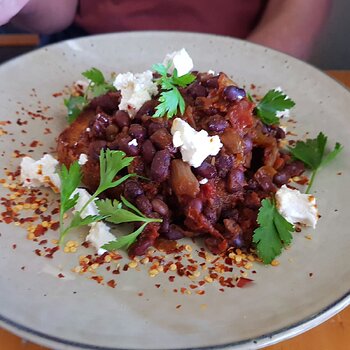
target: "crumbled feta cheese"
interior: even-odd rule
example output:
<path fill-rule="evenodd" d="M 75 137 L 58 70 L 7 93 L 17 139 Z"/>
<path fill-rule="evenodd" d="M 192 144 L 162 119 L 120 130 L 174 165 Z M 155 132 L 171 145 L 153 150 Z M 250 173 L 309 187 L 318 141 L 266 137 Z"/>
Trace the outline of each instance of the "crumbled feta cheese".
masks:
<path fill-rule="evenodd" d="M 82 155 L 81 153 L 78 160 L 78 164 L 80 165 L 83 165 L 87 163 L 88 161 L 88 156 L 86 154 L 82 153 Z"/>
<path fill-rule="evenodd" d="M 138 144 L 137 139 L 134 139 L 129 142 L 128 143 L 129 147 L 130 146 L 134 145 L 132 146 L 138 146 Z"/>
<path fill-rule="evenodd" d="M 146 101 L 150 100 L 152 96 L 157 94 L 158 92 L 157 84 L 153 82 L 153 73 L 149 70 L 142 73 L 138 73 L 134 74 L 129 72 L 122 74 L 118 74 L 113 84 L 116 89 L 120 90 L 122 96 L 121 101 L 119 105 L 119 109 L 127 111 L 129 113 L 130 117 L 134 117 L 136 113 Z"/>
<path fill-rule="evenodd" d="M 80 211 L 84 206 L 86 202 L 90 200 L 91 196 L 87 190 L 83 188 L 78 188 L 72 193 L 71 197 L 73 198 L 78 192 L 79 196 L 79 197 L 74 209 L 75 212 Z M 99 214 L 98 208 L 97 207 L 94 201 L 92 201 L 84 210 L 80 215 L 83 219 L 84 218 L 90 215 L 94 216 Z"/>
<path fill-rule="evenodd" d="M 276 199 L 276 206 L 280 214 L 289 222 L 293 224 L 300 223 L 315 228 L 318 218 L 318 211 L 315 197 L 311 195 L 307 194 L 303 194 L 298 190 L 289 188 L 284 184 L 276 193 L 275 197 Z"/>
<path fill-rule="evenodd" d="M 290 115 L 290 109 L 286 109 L 282 111 L 277 111 L 276 113 L 276 117 L 280 118 L 283 117 L 288 118 Z M 277 92 L 282 92 L 286 97 L 285 96 L 285 100 L 290 98 L 289 97 L 286 93 L 285 93 L 281 87 L 278 87 L 273 90 Z"/>
<path fill-rule="evenodd" d="M 173 137 L 173 143 L 175 147 L 179 147 L 182 155 L 182 159 L 187 162 L 192 166 L 196 168 L 200 166 L 206 158 L 210 155 L 214 156 L 217 155 L 223 145 L 220 141 L 220 137 L 216 135 L 210 137 L 205 130 L 197 131 L 191 127 L 188 123 L 183 120 L 177 117 L 173 122 L 171 130 Z"/>
<path fill-rule="evenodd" d="M 167 66 L 170 62 L 170 67 L 169 72 L 174 72 L 172 71 L 176 68 L 177 69 L 178 77 L 180 77 L 190 72 L 193 68 L 193 63 L 192 59 L 184 48 L 181 49 L 181 50 L 173 52 L 169 54 L 167 54 L 163 61 L 163 65 Z"/>
<path fill-rule="evenodd" d="M 60 180 L 59 176 L 56 172 L 56 166 L 58 165 L 58 161 L 50 155 L 46 153 L 40 160 L 36 161 L 30 157 L 24 157 L 21 162 L 20 166 L 21 170 L 21 180 L 24 186 L 29 188 L 42 186 L 47 187 L 51 187 L 55 192 L 59 192 L 60 186 Z"/>
<path fill-rule="evenodd" d="M 95 247 L 99 256 L 106 252 L 106 250 L 101 248 L 104 245 L 112 241 L 116 241 L 116 237 L 110 232 L 110 227 L 104 223 L 102 222 L 97 222 L 92 224 L 89 232 L 85 240 L 89 242 Z"/>
<path fill-rule="evenodd" d="M 203 185 L 207 183 L 208 183 L 208 179 L 207 178 L 203 178 L 203 179 L 199 181 L 199 184 Z"/>
<path fill-rule="evenodd" d="M 207 74 L 215 75 L 215 71 L 213 70 L 209 70 L 208 69 Z"/>

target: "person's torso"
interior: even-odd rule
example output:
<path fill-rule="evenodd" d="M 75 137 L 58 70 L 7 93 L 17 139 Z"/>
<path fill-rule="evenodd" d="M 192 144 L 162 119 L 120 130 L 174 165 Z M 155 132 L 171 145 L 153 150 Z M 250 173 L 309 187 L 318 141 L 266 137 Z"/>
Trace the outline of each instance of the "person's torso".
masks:
<path fill-rule="evenodd" d="M 141 30 L 173 30 L 199 32 L 211 33 L 245 38 L 254 27 L 259 19 L 264 8 L 266 0 L 144 0 L 80 0 L 78 12 L 76 16 L 75 23 L 89 33 L 98 33 Z"/>

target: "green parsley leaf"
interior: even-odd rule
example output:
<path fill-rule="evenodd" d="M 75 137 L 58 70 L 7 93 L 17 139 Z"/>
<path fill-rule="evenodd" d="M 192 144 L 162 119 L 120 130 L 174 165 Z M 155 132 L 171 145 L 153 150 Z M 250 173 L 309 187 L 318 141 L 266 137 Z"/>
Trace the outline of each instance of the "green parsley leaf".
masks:
<path fill-rule="evenodd" d="M 105 83 L 105 79 L 103 73 L 99 70 L 98 69 L 93 67 L 89 70 L 83 72 L 82 75 L 93 83 L 97 85 L 103 84 Z"/>
<path fill-rule="evenodd" d="M 327 142 L 327 137 L 321 131 L 315 139 L 308 139 L 305 141 L 297 141 L 295 147 L 288 147 L 289 150 L 293 157 L 302 161 L 308 168 L 312 170 L 312 175 L 309 184 L 305 193 L 309 193 L 317 172 L 320 168 L 328 164 L 332 160 L 340 153 L 343 148 L 338 141 L 332 151 L 325 155 L 325 151 Z"/>
<path fill-rule="evenodd" d="M 294 232 L 294 226 L 284 219 L 278 211 L 271 199 L 263 199 L 259 211 L 257 222 L 258 222 L 259 226 L 254 232 L 253 238 L 253 242 L 256 243 L 258 256 L 262 259 L 265 264 L 271 263 L 281 252 L 283 248 L 291 243 L 293 237 L 290 232 Z"/>
<path fill-rule="evenodd" d="M 174 69 L 171 76 L 168 72 L 170 65 L 169 63 L 167 67 L 161 64 L 156 64 L 151 67 L 162 76 L 155 81 L 161 86 L 162 91 L 160 95 L 159 100 L 160 104 L 156 106 L 156 112 L 152 117 L 162 117 L 165 115 L 170 118 L 177 114 L 179 110 L 182 115 L 185 110 L 185 102 L 181 94 L 178 89 L 178 87 L 185 87 L 192 83 L 196 78 L 193 74 L 189 73 L 179 77 L 176 69 Z"/>
<path fill-rule="evenodd" d="M 128 174 L 117 180 L 113 181 L 118 173 L 123 169 L 129 166 L 132 161 L 133 161 L 134 157 L 124 157 L 127 155 L 121 151 L 116 151 L 108 149 L 107 150 L 101 149 L 100 156 L 100 184 L 96 192 L 96 196 L 97 196 L 104 191 L 110 188 L 116 187 L 130 177 L 136 175 L 132 174 Z"/>
<path fill-rule="evenodd" d="M 99 210 L 100 214 L 105 216 L 107 221 L 116 224 L 131 222 L 143 222 L 147 223 L 152 222 L 161 222 L 161 219 L 148 218 L 124 198 L 123 199 L 123 203 L 127 202 L 129 207 L 137 212 L 137 214 L 130 211 L 126 210 L 121 207 L 121 203 L 116 200 L 113 201 L 109 199 L 105 200 L 99 200 L 95 202 Z"/>
<path fill-rule="evenodd" d="M 285 110 L 290 109 L 295 106 L 295 102 L 291 100 L 288 96 L 281 91 L 275 90 L 270 90 L 263 98 L 258 104 L 255 109 L 256 115 L 266 124 L 270 125 L 275 124 L 279 124 L 279 119 L 276 115 L 277 113 Z"/>
<path fill-rule="evenodd" d="M 69 124 L 76 120 L 76 119 L 81 112 L 84 107 L 86 106 L 87 102 L 86 98 L 83 96 L 70 96 L 69 99 L 64 99 L 64 103 L 68 110 L 68 114 L 67 119 Z"/>
<path fill-rule="evenodd" d="M 61 182 L 60 203 L 60 236 L 59 241 L 61 242 L 64 236 L 63 217 L 66 212 L 74 207 L 78 201 L 79 195 L 77 192 L 72 198 L 72 195 L 77 188 L 80 184 L 82 175 L 80 166 L 77 161 L 70 165 L 69 169 L 63 164 L 59 174 Z"/>
<path fill-rule="evenodd" d="M 117 241 L 112 241 L 100 247 L 109 251 L 112 251 L 124 248 L 127 249 L 136 241 L 137 237 L 141 234 L 145 227 L 146 227 L 147 223 L 144 223 L 142 226 L 132 233 L 124 236 L 118 237 Z"/>

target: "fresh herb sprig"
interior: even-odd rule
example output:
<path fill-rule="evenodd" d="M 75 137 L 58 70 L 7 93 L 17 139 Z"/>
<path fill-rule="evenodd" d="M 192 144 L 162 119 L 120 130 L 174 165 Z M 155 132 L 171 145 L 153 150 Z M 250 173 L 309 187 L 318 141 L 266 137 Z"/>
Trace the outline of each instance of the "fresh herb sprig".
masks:
<path fill-rule="evenodd" d="M 61 197 L 60 220 L 60 243 L 62 242 L 66 234 L 73 228 L 87 225 L 101 220 L 106 217 L 103 215 L 92 216 L 90 215 L 85 217 L 82 214 L 89 204 L 95 201 L 98 196 L 103 192 L 108 189 L 116 187 L 129 178 L 136 175 L 132 174 L 125 175 L 119 179 L 115 180 L 116 175 L 123 169 L 127 167 L 132 161 L 134 157 L 126 157 L 124 152 L 120 151 L 106 150 L 102 149 L 100 153 L 100 183 L 97 189 L 87 201 L 80 210 L 75 213 L 69 226 L 64 229 L 63 222 L 63 216 L 67 211 L 75 206 L 79 198 L 79 194 L 71 196 L 78 187 L 81 181 L 81 170 L 78 162 L 74 162 L 68 170 L 64 165 L 60 173 L 61 185 Z"/>
<path fill-rule="evenodd" d="M 293 238 L 291 233 L 294 232 L 294 226 L 285 219 L 278 211 L 274 203 L 271 199 L 263 199 L 261 203 L 257 220 L 259 227 L 254 231 L 253 240 L 257 248 L 257 253 L 264 263 L 267 264 L 271 263 L 275 258 L 277 256 L 281 254 L 282 249 L 291 243 Z"/>
<path fill-rule="evenodd" d="M 96 68 L 90 68 L 92 69 L 83 72 L 82 75 L 89 80 L 89 84 L 85 91 L 84 96 L 70 96 L 69 99 L 65 99 L 64 103 L 68 110 L 68 114 L 67 119 L 69 123 L 72 123 L 78 116 L 82 110 L 89 102 L 91 98 L 97 97 L 110 91 L 115 91 L 114 86 L 106 81 L 104 76 L 102 72 Z"/>
<path fill-rule="evenodd" d="M 121 197 L 121 202 L 115 200 L 113 201 L 109 199 L 107 200 L 100 200 L 96 202 L 98 208 L 101 215 L 105 215 L 105 220 L 114 224 L 118 224 L 130 222 L 143 222 L 143 225 L 135 231 L 125 236 L 120 237 L 115 241 L 110 242 L 103 246 L 102 248 L 109 251 L 124 248 L 129 248 L 130 245 L 133 244 L 139 235 L 143 230 L 148 223 L 155 222 L 162 222 L 162 219 L 148 218 L 134 206 L 123 197 Z M 131 210 L 127 210 L 121 207 L 123 203 L 125 207 Z"/>
<path fill-rule="evenodd" d="M 171 65 L 166 66 L 162 64 L 155 64 L 151 68 L 162 76 L 155 81 L 161 86 L 162 91 L 160 95 L 159 100 L 160 104 L 156 105 L 156 112 L 153 117 L 162 117 L 166 115 L 168 119 L 177 114 L 179 110 L 182 115 L 185 110 L 185 102 L 181 94 L 178 89 L 178 87 L 185 87 L 192 83 L 196 78 L 192 73 L 188 73 L 179 77 L 175 67 L 171 76 L 168 72 Z"/>
<path fill-rule="evenodd" d="M 309 193 L 314 181 L 316 175 L 318 171 L 336 157 L 340 153 L 343 148 L 340 143 L 336 142 L 334 149 L 326 154 L 325 153 L 327 141 L 327 137 L 321 131 L 315 139 L 308 139 L 304 142 L 305 141 L 297 141 L 295 147 L 288 147 L 289 150 L 293 157 L 302 161 L 308 168 L 312 170 L 312 173 L 310 181 L 306 190 L 306 193 Z"/>
<path fill-rule="evenodd" d="M 255 113 L 265 124 L 270 125 L 279 124 L 280 118 L 277 117 L 277 113 L 283 111 L 288 110 L 295 106 L 295 102 L 290 99 L 285 93 L 277 89 L 274 89 L 269 91 L 262 99 L 258 104 L 255 109 Z"/>

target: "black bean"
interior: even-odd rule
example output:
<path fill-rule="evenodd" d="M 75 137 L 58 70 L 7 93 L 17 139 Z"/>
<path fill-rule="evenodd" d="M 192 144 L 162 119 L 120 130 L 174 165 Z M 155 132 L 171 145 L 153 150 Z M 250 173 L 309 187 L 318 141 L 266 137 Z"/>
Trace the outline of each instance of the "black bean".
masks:
<path fill-rule="evenodd" d="M 142 145 L 141 150 L 143 158 L 146 163 L 151 163 L 156 152 L 156 150 L 151 141 L 150 140 L 146 140 Z"/>
<path fill-rule="evenodd" d="M 98 138 L 102 139 L 105 138 L 106 134 L 106 128 L 108 127 L 109 123 L 109 118 L 105 115 L 102 113 L 98 113 L 98 114 L 91 127 L 90 136 L 94 138 Z"/>
<path fill-rule="evenodd" d="M 144 195 L 140 195 L 135 199 L 135 203 L 138 209 L 145 214 L 148 215 L 152 212 L 152 205 L 148 198 Z"/>
<path fill-rule="evenodd" d="M 201 212 L 203 208 L 203 202 L 198 198 L 196 198 L 192 200 L 191 201 L 189 204 L 189 208 L 191 208 L 198 212 Z"/>
<path fill-rule="evenodd" d="M 229 124 L 222 116 L 218 115 L 215 115 L 211 117 L 210 118 L 207 125 L 209 131 L 222 132 L 229 126 Z"/>
<path fill-rule="evenodd" d="M 139 146 L 135 146 L 134 144 L 129 144 L 132 140 L 133 139 L 129 136 L 126 136 L 119 139 L 117 145 L 118 145 L 118 149 L 124 152 L 129 156 L 137 156 L 139 153 Z"/>
<path fill-rule="evenodd" d="M 145 139 L 147 132 L 145 128 L 139 124 L 131 124 L 129 128 L 129 135 L 134 138 L 138 140 L 140 140 Z"/>
<path fill-rule="evenodd" d="M 166 234 L 169 230 L 170 225 L 169 218 L 167 217 L 163 217 L 162 220 L 162 222 L 159 229 L 159 232 L 164 235 L 165 234 L 166 236 Z"/>
<path fill-rule="evenodd" d="M 144 192 L 142 186 L 135 180 L 129 180 L 125 183 L 124 188 L 124 195 L 127 200 L 132 201 L 137 197 L 144 194 Z"/>
<path fill-rule="evenodd" d="M 158 103 L 157 100 L 148 100 L 150 101 L 146 101 L 138 111 L 135 116 L 136 121 L 137 120 L 141 119 L 141 117 L 145 115 L 150 116 L 152 116 L 155 112 L 155 108 Z"/>
<path fill-rule="evenodd" d="M 178 226 L 174 224 L 171 224 L 169 227 L 168 231 L 162 235 L 166 238 L 170 240 L 177 240 L 182 238 L 186 235 L 184 235 L 184 230 L 183 230 Z"/>
<path fill-rule="evenodd" d="M 119 130 L 118 126 L 112 124 L 108 126 L 105 131 L 105 136 L 106 140 L 110 142 L 114 140 L 119 131 Z"/>
<path fill-rule="evenodd" d="M 246 154 L 252 151 L 253 147 L 253 143 L 251 138 L 248 136 L 246 136 L 243 141 L 244 141 L 244 153 Z"/>
<path fill-rule="evenodd" d="M 151 164 L 150 175 L 150 176 L 153 181 L 162 182 L 169 176 L 170 168 L 170 161 L 171 159 L 170 154 L 168 150 L 162 150 L 157 152 L 156 152 Z"/>
<path fill-rule="evenodd" d="M 276 185 L 281 186 L 284 184 L 287 184 L 289 179 L 292 177 L 301 175 L 304 171 L 305 169 L 304 164 L 300 161 L 295 161 L 293 162 L 285 165 L 284 168 L 277 173 L 275 174 L 273 180 Z"/>
<path fill-rule="evenodd" d="M 212 165 L 207 162 L 204 161 L 199 167 L 195 168 L 193 168 L 193 171 L 196 175 L 209 179 L 216 177 L 217 173 L 215 166 Z"/>
<path fill-rule="evenodd" d="M 168 215 L 169 214 L 169 210 L 168 207 L 162 200 L 156 198 L 154 199 L 153 199 L 151 203 L 154 211 L 158 213 L 163 216 L 163 217 Z"/>
<path fill-rule="evenodd" d="M 232 85 L 225 87 L 225 89 L 223 90 L 223 94 L 225 98 L 229 101 L 233 102 L 235 101 L 239 101 L 245 97 L 246 95 L 245 90 L 233 85 Z"/>
<path fill-rule="evenodd" d="M 112 118 L 112 123 L 116 125 L 121 128 L 122 128 L 125 126 L 129 126 L 130 124 L 130 118 L 127 112 L 120 110 L 118 110 L 114 115 Z"/>
<path fill-rule="evenodd" d="M 210 206 L 206 206 L 205 208 L 204 206 L 203 213 L 205 217 L 206 217 L 211 224 L 215 224 L 218 219 L 218 213 L 216 209 Z"/>
<path fill-rule="evenodd" d="M 224 178 L 225 178 L 227 174 L 232 167 L 233 163 L 233 157 L 229 155 L 222 155 L 217 158 L 216 159 L 216 166 L 217 172 L 219 177 Z"/>
<path fill-rule="evenodd" d="M 164 128 L 161 128 L 157 130 L 151 135 L 150 139 L 155 146 L 159 149 L 167 149 L 171 151 L 173 147 L 172 142 L 172 136 L 168 131 L 168 130 Z"/>
<path fill-rule="evenodd" d="M 216 76 L 211 78 L 206 81 L 202 82 L 203 85 L 210 88 L 215 88 L 217 89 L 219 85 L 218 86 L 218 82 L 219 76 Z"/>
<path fill-rule="evenodd" d="M 162 128 L 166 127 L 166 126 L 163 122 L 159 122 L 153 121 L 148 125 L 148 134 L 151 135 L 156 131 Z"/>
<path fill-rule="evenodd" d="M 226 188 L 229 193 L 233 193 L 242 190 L 243 186 L 245 183 L 244 173 L 242 170 L 238 169 L 231 169 L 227 177 Z"/>
<path fill-rule="evenodd" d="M 206 88 L 198 82 L 195 82 L 188 87 L 188 92 L 193 98 L 202 97 L 206 97 L 208 94 L 208 92 Z"/>
<path fill-rule="evenodd" d="M 276 130 L 275 138 L 276 137 L 278 139 L 283 139 L 287 136 L 286 135 L 285 131 L 281 128 L 277 127 Z"/>

